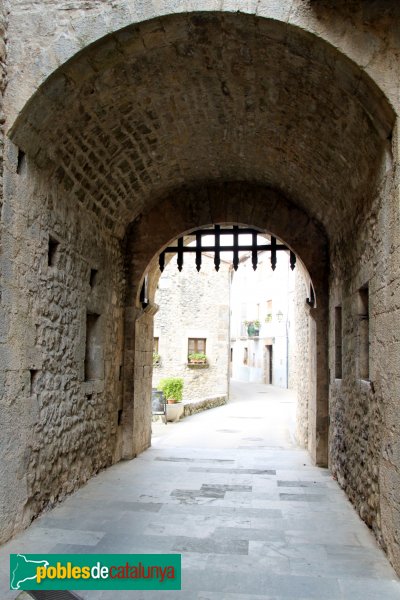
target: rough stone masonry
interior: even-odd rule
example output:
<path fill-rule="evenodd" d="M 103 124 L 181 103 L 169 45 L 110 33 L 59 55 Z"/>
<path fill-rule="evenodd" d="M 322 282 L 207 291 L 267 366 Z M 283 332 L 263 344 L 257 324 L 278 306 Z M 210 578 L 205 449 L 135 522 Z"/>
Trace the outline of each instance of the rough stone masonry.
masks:
<path fill-rule="evenodd" d="M 399 332 L 400 282 L 398 113 L 400 108 L 399 5 L 395 0 L 281 0 L 163 2 L 80 0 L 14 0 L 0 5 L 0 136 L 2 185 L 0 287 L 0 529 L 2 542 L 27 525 L 41 511 L 81 485 L 97 471 L 123 458 L 132 458 L 149 445 L 153 322 L 158 252 L 178 236 L 202 225 L 242 223 L 278 236 L 295 251 L 308 274 L 308 366 L 299 385 L 309 424 L 304 436 L 314 462 L 329 466 L 400 572 Z M 150 298 L 144 305 L 139 298 L 144 284 Z"/>

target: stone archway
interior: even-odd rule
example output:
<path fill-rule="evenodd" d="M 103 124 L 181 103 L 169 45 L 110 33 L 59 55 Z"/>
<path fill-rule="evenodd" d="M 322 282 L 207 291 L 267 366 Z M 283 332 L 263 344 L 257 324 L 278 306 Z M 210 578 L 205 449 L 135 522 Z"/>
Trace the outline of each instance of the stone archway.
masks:
<path fill-rule="evenodd" d="M 93 212 L 114 236 L 123 237 L 127 225 L 164 193 L 185 184 L 206 181 L 250 181 L 271 186 L 284 194 L 324 226 L 330 238 L 336 239 L 360 212 L 365 212 L 376 190 L 382 160 L 393 125 L 392 111 L 373 81 L 344 56 L 320 38 L 296 27 L 274 20 L 219 13 L 197 13 L 171 16 L 137 25 L 110 34 L 76 55 L 48 78 L 20 113 L 10 132 L 13 142 L 79 206 Z"/>
<path fill-rule="evenodd" d="M 151 327 L 151 314 L 140 318 L 135 332 L 132 326 L 138 316 L 131 296 L 156 252 L 177 235 L 206 223 L 243 222 L 278 235 L 302 258 L 316 287 L 317 373 L 311 448 L 316 462 L 326 464 L 328 382 L 335 423 L 329 449 L 338 478 L 367 522 L 387 541 L 395 561 L 400 565 L 400 546 L 396 537 L 398 513 L 393 501 L 393 481 L 400 482 L 397 453 L 393 451 L 391 436 L 398 429 L 392 384 L 400 374 L 383 342 L 398 343 L 389 336 L 380 340 L 378 325 L 384 325 L 385 311 L 372 306 L 376 320 L 371 363 L 376 385 L 361 382 L 357 374 L 357 324 L 353 310 L 358 291 L 369 281 L 371 292 L 393 319 L 398 305 L 382 289 L 396 280 L 397 230 L 397 195 L 390 141 L 397 134 L 394 111 L 381 90 L 362 68 L 326 41 L 331 36 L 315 36 L 312 18 L 305 28 L 274 19 L 260 2 L 260 16 L 214 12 L 172 15 L 125 27 L 100 38 L 63 63 L 38 87 L 32 82 L 32 96 L 13 123 L 7 145 L 3 210 L 2 305 L 5 310 L 2 376 L 6 414 L 1 459 L 7 465 L 0 499 L 4 508 L 0 529 L 5 539 L 24 526 L 44 508 L 74 490 L 98 470 L 142 450 L 147 442 L 142 400 L 131 403 L 148 374 L 148 366 L 135 342 L 134 335 L 144 339 L 142 328 Z M 329 362 L 333 365 L 333 310 L 343 300 L 348 371 L 340 383 L 328 377 L 327 325 L 329 308 Z M 84 364 L 90 352 L 104 363 L 104 379 L 86 381 Z M 12 97 L 16 76 L 9 92 L 11 121 L 21 107 Z M 359 486 L 360 468 L 366 455 L 368 466 Z M 102 339 L 95 325 L 89 336 L 88 323 L 101 323 Z M 367 430 L 354 434 L 355 420 Z M 331 294 L 328 308 L 328 251 Z M 161 228 L 155 239 L 153 229 L 161 220 Z M 88 338 L 93 339 L 93 348 L 84 348 Z M 134 392 L 129 388 L 136 368 Z"/>
<path fill-rule="evenodd" d="M 217 223 L 246 224 L 277 235 L 300 257 L 311 279 L 317 299 L 316 306 L 311 312 L 314 336 L 312 366 L 314 380 L 310 383 L 311 395 L 307 400 L 308 408 L 309 451 L 315 463 L 325 467 L 328 462 L 328 348 L 327 344 L 328 314 L 327 308 L 328 296 L 327 281 L 328 265 L 327 240 L 323 229 L 302 211 L 279 194 L 270 189 L 245 183 L 230 183 L 223 185 L 206 185 L 178 190 L 159 200 L 156 207 L 143 215 L 130 227 L 126 241 L 127 246 L 128 278 L 125 327 L 124 395 L 126 458 L 134 456 L 150 445 L 150 406 L 152 355 L 153 302 L 156 285 L 160 274 L 158 267 L 158 252 L 173 239 L 193 229 Z M 150 306 L 142 310 L 139 300 L 140 291 L 145 273 L 148 277 Z"/>

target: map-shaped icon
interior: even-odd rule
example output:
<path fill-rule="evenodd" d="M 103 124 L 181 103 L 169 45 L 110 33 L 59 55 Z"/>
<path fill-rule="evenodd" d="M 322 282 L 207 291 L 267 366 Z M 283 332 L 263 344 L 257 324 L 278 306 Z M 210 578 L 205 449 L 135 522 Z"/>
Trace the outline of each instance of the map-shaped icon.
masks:
<path fill-rule="evenodd" d="M 15 567 L 13 571 L 10 585 L 11 589 L 15 590 L 19 590 L 21 584 L 28 580 L 36 580 L 37 576 L 36 571 L 38 566 L 49 567 L 49 562 L 45 560 L 37 561 L 30 560 L 26 558 L 23 554 L 17 554 L 17 562 Z"/>

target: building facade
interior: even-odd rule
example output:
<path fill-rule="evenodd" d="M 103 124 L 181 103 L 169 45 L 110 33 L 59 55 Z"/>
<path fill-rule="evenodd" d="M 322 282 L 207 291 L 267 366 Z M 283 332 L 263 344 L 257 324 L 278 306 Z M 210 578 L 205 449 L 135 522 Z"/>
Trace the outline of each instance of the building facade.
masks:
<path fill-rule="evenodd" d="M 238 272 L 232 272 L 231 297 L 231 377 L 236 380 L 270 384 L 284 388 L 289 388 L 290 353 L 295 354 L 295 349 L 289 348 L 295 343 L 294 296 L 295 272 L 290 269 L 288 253 L 281 253 L 278 259 L 276 270 L 272 270 L 269 253 L 259 253 L 258 268 L 254 272 L 250 257 L 242 259 Z M 295 378 L 291 377 L 291 384 L 296 388 Z"/>
<path fill-rule="evenodd" d="M 213 258 L 203 254 L 201 272 L 196 271 L 194 254 L 190 254 L 185 257 L 185 262 L 182 272 L 178 270 L 174 259 L 168 264 L 159 280 L 155 301 L 159 308 L 154 320 L 154 338 L 155 364 L 153 368 L 153 387 L 157 387 L 160 380 L 166 377 L 180 377 L 184 380 L 183 399 L 186 404 L 218 398 L 227 399 L 228 393 L 229 314 L 229 289 L 230 281 L 229 264 L 222 261 L 219 272 L 215 271 Z M 203 364 L 199 361 L 191 361 L 189 357 L 195 354 L 206 354 L 206 359 Z"/>

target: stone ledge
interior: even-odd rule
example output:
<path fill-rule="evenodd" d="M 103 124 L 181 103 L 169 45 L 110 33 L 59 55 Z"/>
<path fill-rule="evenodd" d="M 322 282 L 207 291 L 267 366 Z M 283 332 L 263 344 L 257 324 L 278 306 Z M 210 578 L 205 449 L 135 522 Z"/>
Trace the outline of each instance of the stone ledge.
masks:
<path fill-rule="evenodd" d="M 226 394 L 221 396 L 218 396 L 201 400 L 194 402 L 184 404 L 184 417 L 189 416 L 196 413 L 223 405 L 227 403 L 227 398 Z"/>

